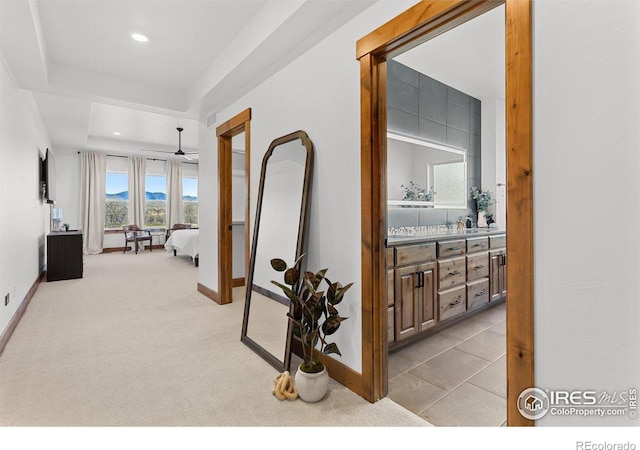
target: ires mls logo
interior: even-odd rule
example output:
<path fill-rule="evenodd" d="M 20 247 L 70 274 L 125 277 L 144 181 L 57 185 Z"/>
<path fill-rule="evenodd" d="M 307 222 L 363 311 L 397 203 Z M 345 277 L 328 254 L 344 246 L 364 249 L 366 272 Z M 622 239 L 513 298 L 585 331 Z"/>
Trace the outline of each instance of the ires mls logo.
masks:
<path fill-rule="evenodd" d="M 537 388 L 527 388 L 519 396 L 517 400 L 517 406 L 521 415 L 526 418 L 532 420 L 536 420 L 545 416 L 549 410 L 550 406 L 550 400 L 546 393 L 542 390 Z"/>
<path fill-rule="evenodd" d="M 521 393 L 517 400 L 517 407 L 521 415 L 526 418 L 532 420 L 540 419 L 547 414 L 563 416 L 573 415 L 584 416 L 616 416 L 627 415 L 632 419 L 637 418 L 637 390 L 633 388 L 626 391 L 608 391 L 582 390 L 571 391 L 561 390 L 544 390 L 537 388 L 528 388 Z"/>

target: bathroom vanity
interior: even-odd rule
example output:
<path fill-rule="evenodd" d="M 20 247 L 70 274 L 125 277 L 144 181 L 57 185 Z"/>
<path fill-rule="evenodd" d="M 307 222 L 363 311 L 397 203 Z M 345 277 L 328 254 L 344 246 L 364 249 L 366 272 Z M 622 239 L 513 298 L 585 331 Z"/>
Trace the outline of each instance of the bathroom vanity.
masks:
<path fill-rule="evenodd" d="M 389 235 L 387 239 L 387 272 L 388 342 L 390 349 L 395 349 L 491 306 L 506 299 L 506 237 L 504 229 L 474 229 L 433 233 L 413 233 Z"/>

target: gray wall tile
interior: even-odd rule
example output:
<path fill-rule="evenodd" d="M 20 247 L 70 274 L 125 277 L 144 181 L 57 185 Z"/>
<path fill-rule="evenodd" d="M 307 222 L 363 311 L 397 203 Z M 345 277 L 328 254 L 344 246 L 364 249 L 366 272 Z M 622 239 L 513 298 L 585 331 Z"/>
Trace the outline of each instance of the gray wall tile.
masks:
<path fill-rule="evenodd" d="M 468 174 L 468 178 L 472 179 L 476 179 L 481 180 L 481 160 L 479 156 L 467 156 L 468 165 L 467 174 Z"/>
<path fill-rule="evenodd" d="M 475 98 L 471 97 L 470 98 L 470 109 L 472 113 L 475 113 L 480 114 L 481 112 L 481 101 Z"/>
<path fill-rule="evenodd" d="M 447 126 L 456 128 L 465 132 L 469 132 L 470 128 L 470 111 L 468 106 L 461 105 L 455 102 L 448 98 L 447 107 Z"/>
<path fill-rule="evenodd" d="M 468 150 L 470 146 L 469 143 L 469 133 L 451 127 L 447 127 L 447 132 L 446 143 L 452 146 Z"/>
<path fill-rule="evenodd" d="M 419 91 L 417 87 L 408 84 L 394 78 L 389 78 L 387 82 L 388 86 L 388 106 L 394 108 L 399 109 L 414 115 L 418 117 L 419 103 Z"/>
<path fill-rule="evenodd" d="M 433 142 L 446 143 L 447 129 L 445 125 L 423 118 L 419 118 L 419 137 L 420 137 Z"/>
<path fill-rule="evenodd" d="M 447 223 L 447 209 L 421 208 L 419 213 L 419 217 L 418 226 L 441 225 Z"/>
<path fill-rule="evenodd" d="M 418 222 L 418 216 L 420 208 L 410 208 L 394 207 L 388 209 L 387 219 L 388 227 L 393 227 L 416 226 Z"/>
<path fill-rule="evenodd" d="M 479 135 L 471 134 L 470 136 L 470 140 L 469 144 L 470 144 L 468 155 L 476 156 L 480 157 L 481 155 L 481 138 Z"/>
<path fill-rule="evenodd" d="M 475 134 L 479 136 L 481 135 L 481 117 L 480 113 L 476 113 L 472 111 L 470 114 L 470 133 Z"/>
<path fill-rule="evenodd" d="M 415 87 L 419 89 L 420 83 L 420 77 L 422 74 L 402 64 L 396 62 L 392 60 L 389 60 L 387 66 L 387 79 L 391 78 L 396 79 Z"/>
<path fill-rule="evenodd" d="M 410 114 L 394 108 L 387 108 L 388 123 L 387 126 L 389 131 L 393 131 L 414 136 L 418 136 L 419 128 L 419 123 L 418 116 Z"/>
<path fill-rule="evenodd" d="M 462 106 L 467 106 L 465 107 L 470 108 L 470 96 L 454 88 L 447 86 L 447 96 L 448 100 L 456 103 Z"/>

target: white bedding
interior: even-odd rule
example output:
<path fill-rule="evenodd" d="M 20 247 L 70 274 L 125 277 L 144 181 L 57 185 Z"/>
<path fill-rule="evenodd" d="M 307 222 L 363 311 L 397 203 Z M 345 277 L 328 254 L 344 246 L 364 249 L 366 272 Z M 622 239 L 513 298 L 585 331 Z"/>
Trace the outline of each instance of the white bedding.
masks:
<path fill-rule="evenodd" d="M 199 229 L 186 229 L 182 230 L 174 230 L 169 237 L 164 246 L 167 251 L 175 251 L 179 254 L 185 254 L 191 256 L 194 260 L 194 262 L 199 255 L 199 248 L 198 244 L 199 236 Z"/>

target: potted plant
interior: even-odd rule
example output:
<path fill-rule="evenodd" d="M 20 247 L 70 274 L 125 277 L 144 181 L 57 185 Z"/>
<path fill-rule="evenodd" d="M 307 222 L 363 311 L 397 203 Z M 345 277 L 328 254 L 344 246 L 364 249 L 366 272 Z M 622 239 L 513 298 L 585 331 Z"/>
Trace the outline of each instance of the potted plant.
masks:
<path fill-rule="evenodd" d="M 333 334 L 339 329 L 341 322 L 348 319 L 340 316 L 336 307 L 343 299 L 345 294 L 353 283 L 344 286 L 339 282 L 331 282 L 325 275 L 328 269 L 323 269 L 315 273 L 308 271 L 301 272 L 298 268 L 302 255 L 290 268 L 285 261 L 277 258 L 271 260 L 271 265 L 277 272 L 284 272 L 284 284 L 276 281 L 271 282 L 281 289 L 292 304 L 291 311 L 287 315 L 292 324 L 294 335 L 300 338 L 303 352 L 303 360 L 295 374 L 295 385 L 300 398 L 308 402 L 320 401 L 327 393 L 329 377 L 325 367 L 321 361 L 321 354 L 341 354 L 336 343 L 329 343 L 326 337 Z M 326 284 L 326 290 L 320 290 L 323 280 Z"/>
<path fill-rule="evenodd" d="M 472 197 L 476 203 L 476 210 L 478 213 L 478 222 L 477 220 L 478 227 L 488 227 L 486 216 L 489 206 L 491 203 L 491 192 L 487 190 L 481 190 L 474 186 L 471 190 Z"/>
<path fill-rule="evenodd" d="M 408 187 L 407 185 L 401 185 L 404 191 L 404 196 L 402 200 L 409 201 L 433 201 L 435 193 L 431 187 L 428 192 L 423 188 L 419 185 L 410 180 Z"/>

